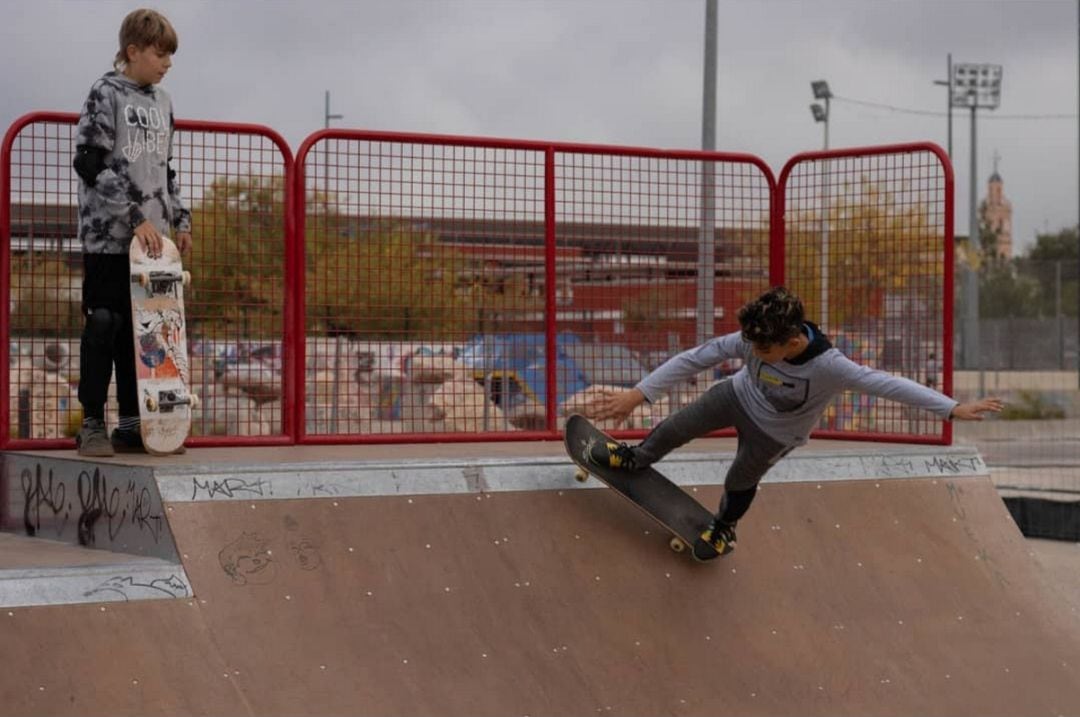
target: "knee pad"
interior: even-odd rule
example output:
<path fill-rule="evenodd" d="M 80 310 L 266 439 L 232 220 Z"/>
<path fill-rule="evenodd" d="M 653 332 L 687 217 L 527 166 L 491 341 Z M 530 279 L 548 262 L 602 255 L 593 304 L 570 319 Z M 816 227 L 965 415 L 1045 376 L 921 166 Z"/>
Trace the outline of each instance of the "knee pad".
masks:
<path fill-rule="evenodd" d="M 87 311 L 84 333 L 84 340 L 93 345 L 111 345 L 115 338 L 117 332 L 121 326 L 123 318 L 119 313 L 107 308 L 96 308 Z"/>

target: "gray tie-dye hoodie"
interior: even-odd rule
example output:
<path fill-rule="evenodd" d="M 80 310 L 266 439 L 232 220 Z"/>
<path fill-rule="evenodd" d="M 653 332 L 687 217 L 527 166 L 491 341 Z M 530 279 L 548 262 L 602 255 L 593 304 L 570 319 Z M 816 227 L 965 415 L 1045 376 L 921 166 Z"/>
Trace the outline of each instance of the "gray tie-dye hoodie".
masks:
<path fill-rule="evenodd" d="M 171 235 L 175 231 L 191 231 L 190 213 L 183 204 L 175 177 L 169 167 L 171 155 L 174 121 L 171 99 L 163 89 L 153 85 L 141 87 L 125 75 L 114 71 L 106 74 L 91 87 L 77 126 L 76 145 L 105 149 L 105 168 L 97 177 L 93 187 L 79 181 L 79 235 L 84 253 L 103 254 L 127 254 L 133 229 L 144 220 L 150 220 L 160 232 Z"/>

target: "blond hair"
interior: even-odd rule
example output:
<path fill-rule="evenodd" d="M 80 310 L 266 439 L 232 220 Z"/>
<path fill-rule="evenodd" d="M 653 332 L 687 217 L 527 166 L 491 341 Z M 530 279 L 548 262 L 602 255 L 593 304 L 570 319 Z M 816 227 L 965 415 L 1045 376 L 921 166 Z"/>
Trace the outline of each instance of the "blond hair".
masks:
<path fill-rule="evenodd" d="M 114 68 L 121 71 L 128 62 L 127 48 L 133 44 L 140 50 L 152 45 L 160 50 L 171 54 L 176 52 L 178 47 L 178 39 L 175 29 L 165 16 L 154 10 L 143 8 L 130 12 L 124 19 L 119 32 L 119 49 L 114 60 Z"/>

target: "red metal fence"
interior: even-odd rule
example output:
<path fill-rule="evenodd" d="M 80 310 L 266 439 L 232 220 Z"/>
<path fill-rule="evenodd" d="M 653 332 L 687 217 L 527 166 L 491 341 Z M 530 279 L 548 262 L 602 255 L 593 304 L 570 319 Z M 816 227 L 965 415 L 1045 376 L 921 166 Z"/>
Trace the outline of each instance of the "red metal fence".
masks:
<path fill-rule="evenodd" d="M 836 346 L 855 361 L 928 384 L 951 395 L 953 347 L 953 178 L 950 164 L 939 147 L 930 143 L 850 149 L 800 155 L 790 160 L 781 173 L 778 201 L 782 202 L 784 270 L 788 285 L 802 297 L 809 316 L 815 317 Z M 824 419 L 820 436 L 933 443 L 951 442 L 951 426 L 927 413 L 870 396 L 847 393 L 837 399 Z"/>
<path fill-rule="evenodd" d="M 196 226 L 188 314 L 196 390 L 203 399 L 191 440 L 196 445 L 278 442 L 384 442 L 555 438 L 564 418 L 600 390 L 631 386 L 669 356 L 718 333 L 735 330 L 737 307 L 784 277 L 853 357 L 907 375 L 924 375 L 938 356 L 946 390 L 951 368 L 951 174 L 934 146 L 920 145 L 801 156 L 787 166 L 778 186 L 765 163 L 753 156 L 396 133 L 326 130 L 307 138 L 294 159 L 279 136 L 262 126 L 178 122 L 175 163 Z M 74 226 L 76 187 L 71 167 L 74 114 L 33 114 L 12 125 L 0 153 L 0 263 L 5 301 L 0 311 L 0 333 L 10 339 L 0 351 L 0 385 L 12 399 L 0 433 L 12 448 L 68 446 L 77 423 L 79 249 Z M 948 437 L 936 420 L 845 396 L 827 418 L 826 435 L 940 441 Z M 738 367 L 735 363 L 717 369 L 631 417 L 622 429 L 642 431 Z"/>
<path fill-rule="evenodd" d="M 664 357 L 695 344 L 699 335 L 732 328 L 734 309 L 768 284 L 769 216 L 773 179 L 761 161 L 746 156 L 405 134 L 328 130 L 309 137 L 297 154 L 297 234 L 304 236 L 304 370 L 296 379 L 306 403 L 297 419 L 302 440 L 320 441 L 488 440 L 555 437 L 566 415 L 601 387 L 631 387 Z M 639 428 L 665 415 L 666 403 L 630 423 Z M 705 300 L 716 319 L 698 328 L 696 317 Z M 711 269 L 712 281 L 698 282 L 703 260 Z"/>

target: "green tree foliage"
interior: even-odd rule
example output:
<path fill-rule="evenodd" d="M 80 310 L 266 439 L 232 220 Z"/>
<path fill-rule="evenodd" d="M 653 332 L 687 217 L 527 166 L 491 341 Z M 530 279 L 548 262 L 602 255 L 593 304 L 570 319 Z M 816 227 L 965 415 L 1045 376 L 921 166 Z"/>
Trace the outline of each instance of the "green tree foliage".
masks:
<path fill-rule="evenodd" d="M 1037 234 L 1035 243 L 1025 255 L 1013 259 L 984 262 L 980 272 L 980 315 L 985 318 L 1044 318 L 1058 316 L 1059 307 L 1062 315 L 1075 317 L 1077 313 L 1078 267 L 1079 250 L 1077 228 L 1069 227 L 1053 233 Z"/>
<path fill-rule="evenodd" d="M 200 202 L 192 208 L 194 244 L 191 256 L 184 261 L 193 275 L 193 284 L 186 291 L 187 316 L 192 330 L 206 337 L 274 338 L 281 335 L 283 323 L 285 252 L 285 189 L 283 176 L 252 175 L 248 177 L 220 178 L 214 181 Z"/>
<path fill-rule="evenodd" d="M 309 334 L 343 334 L 365 339 L 430 340 L 459 339 L 477 330 L 509 330 L 520 326 L 520 317 L 542 309 L 542 300 L 520 275 L 469 258 L 405 221 L 346 215 L 332 194 L 310 193 L 305 202 L 306 308 Z M 195 248 L 187 263 L 195 278 L 187 296 L 189 321 L 206 337 L 251 339 L 280 337 L 283 329 L 285 294 L 285 186 L 282 176 L 256 176 L 216 180 L 193 210 Z"/>
<path fill-rule="evenodd" d="M 405 222 L 366 222 L 361 231 L 329 248 L 323 254 L 309 257 L 307 313 L 309 318 L 309 332 L 339 333 L 367 339 L 424 340 L 438 341 L 459 340 L 479 330 L 506 330 L 515 325 L 517 315 L 540 308 L 539 298 L 529 296 L 523 279 L 478 262 L 439 242 L 433 235 L 410 228 Z"/>
<path fill-rule="evenodd" d="M 827 223 L 819 211 L 789 212 L 786 254 L 787 283 L 803 298 L 809 315 L 825 321 L 831 326 L 839 326 L 866 317 L 880 317 L 884 310 L 884 293 L 933 293 L 937 285 L 938 270 L 943 252 L 941 230 L 933 224 L 927 206 L 921 202 L 899 201 L 900 195 L 866 180 L 858 184 L 832 189 L 837 194 L 828 201 Z M 821 296 L 824 268 L 828 270 L 829 317 L 822 316 Z"/>
<path fill-rule="evenodd" d="M 311 259 L 307 305 L 309 328 L 371 339 L 446 339 L 467 330 L 469 317 L 476 317 L 475 307 L 469 307 L 471 295 L 457 293 L 454 266 L 460 262 L 429 235 L 414 233 L 400 224 L 377 229 L 346 241 Z"/>

